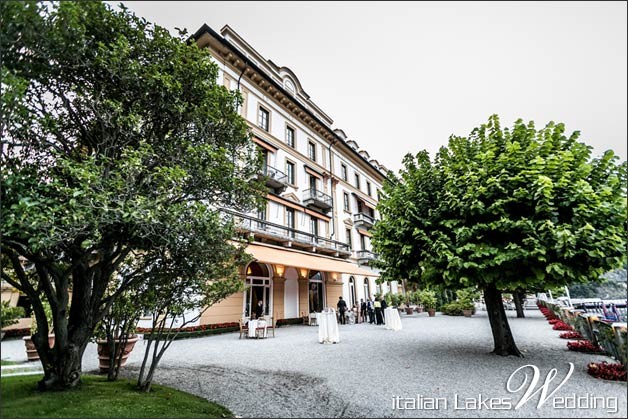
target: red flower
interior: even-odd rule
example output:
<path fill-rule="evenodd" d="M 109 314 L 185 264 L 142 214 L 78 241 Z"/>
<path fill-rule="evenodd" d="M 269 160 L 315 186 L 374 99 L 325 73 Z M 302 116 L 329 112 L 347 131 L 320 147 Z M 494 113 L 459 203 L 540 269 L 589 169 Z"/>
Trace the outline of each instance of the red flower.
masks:
<path fill-rule="evenodd" d="M 623 381 L 627 381 L 627 375 L 626 368 L 622 365 L 618 363 L 614 364 L 610 364 L 604 361 L 598 363 L 592 362 L 587 365 L 587 372 L 591 375 L 596 378 L 600 378 L 610 380 Z"/>
<path fill-rule="evenodd" d="M 560 338 L 565 339 L 584 339 L 584 338 L 579 332 L 571 331 L 567 331 L 569 332 L 561 333 L 559 336 Z"/>
<path fill-rule="evenodd" d="M 569 325 L 561 321 L 559 321 L 555 323 L 553 327 L 553 330 L 572 331 L 573 331 L 573 328 Z"/>
<path fill-rule="evenodd" d="M 568 342 L 567 345 L 568 349 L 574 351 L 578 352 L 597 353 L 602 353 L 603 351 L 599 346 L 587 340 L 581 340 L 579 341 Z"/>

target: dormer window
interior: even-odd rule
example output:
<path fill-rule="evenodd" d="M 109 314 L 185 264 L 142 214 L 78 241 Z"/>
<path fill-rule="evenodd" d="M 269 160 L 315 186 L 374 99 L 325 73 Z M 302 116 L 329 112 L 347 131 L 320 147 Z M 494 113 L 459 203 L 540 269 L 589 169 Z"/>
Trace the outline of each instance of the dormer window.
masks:
<path fill-rule="evenodd" d="M 287 91 L 293 95 L 295 95 L 296 91 L 295 85 L 294 84 L 291 80 L 286 78 L 285 80 L 284 78 L 284 87 Z"/>

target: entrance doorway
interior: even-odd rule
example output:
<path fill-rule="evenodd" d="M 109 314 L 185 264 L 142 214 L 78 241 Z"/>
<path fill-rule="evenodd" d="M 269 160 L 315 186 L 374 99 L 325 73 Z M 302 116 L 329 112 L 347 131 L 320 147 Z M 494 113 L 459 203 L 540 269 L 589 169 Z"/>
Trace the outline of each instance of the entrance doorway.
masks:
<path fill-rule="evenodd" d="M 265 264 L 261 264 L 253 261 L 246 269 L 246 289 L 244 293 L 243 310 L 244 318 L 255 317 L 256 309 L 261 301 L 262 304 L 262 315 L 270 315 L 272 312 L 272 278 L 270 268 Z"/>

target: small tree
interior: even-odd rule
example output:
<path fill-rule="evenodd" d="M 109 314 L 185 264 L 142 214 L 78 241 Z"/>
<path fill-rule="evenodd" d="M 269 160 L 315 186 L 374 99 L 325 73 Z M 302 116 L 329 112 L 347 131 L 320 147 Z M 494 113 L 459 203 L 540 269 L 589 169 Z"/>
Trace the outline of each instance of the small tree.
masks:
<path fill-rule="evenodd" d="M 453 289 L 476 286 L 483 291 L 494 340 L 494 353 L 501 355 L 521 355 L 514 341 L 502 303 L 502 291 L 522 289 L 541 289 L 597 279 L 601 273 L 626 263 L 626 162 L 620 164 L 611 150 L 599 158 L 591 159 L 591 147 L 577 141 L 579 132 L 566 136 L 564 125 L 551 123 L 537 131 L 533 123 L 525 124 L 519 119 L 512 129 L 501 129 L 498 116 L 492 116 L 486 124 L 476 129 L 467 137 L 452 136 L 447 147 L 443 147 L 432 162 L 426 152 L 405 156 L 403 169 L 398 176 L 391 175 L 378 206 L 383 219 L 374 227 L 373 244 L 381 259 L 382 280 L 404 277 L 423 284 L 442 284 Z"/>

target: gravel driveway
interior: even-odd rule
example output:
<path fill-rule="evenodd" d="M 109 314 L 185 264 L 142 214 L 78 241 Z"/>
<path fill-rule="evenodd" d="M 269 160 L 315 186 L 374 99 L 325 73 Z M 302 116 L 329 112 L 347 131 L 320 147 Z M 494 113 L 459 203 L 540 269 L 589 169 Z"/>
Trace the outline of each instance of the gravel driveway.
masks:
<path fill-rule="evenodd" d="M 403 330 L 395 332 L 369 324 L 340 326 L 341 343 L 334 345 L 317 344 L 317 327 L 293 326 L 278 329 L 275 337 L 263 340 L 239 339 L 237 333 L 176 341 L 166 353 L 156 374 L 155 381 L 199 395 L 224 405 L 242 417 L 504 417 L 626 417 L 626 384 L 593 379 L 586 372 L 586 364 L 591 360 L 612 360 L 605 357 L 571 352 L 537 310 L 533 310 L 523 319 L 510 318 L 510 323 L 518 345 L 526 357 L 522 358 L 492 356 L 492 340 L 489 323 L 485 313 L 480 312 L 472 318 L 441 316 L 429 318 L 425 315 L 402 316 Z M 537 410 L 538 394 L 517 410 L 487 410 L 486 404 L 467 405 L 468 409 L 455 409 L 480 398 L 509 398 L 515 405 L 524 392 L 512 394 L 506 390 L 506 380 L 516 369 L 527 364 L 536 365 L 541 371 L 541 384 L 550 369 L 558 369 L 557 379 L 550 384 L 550 392 L 567 373 L 570 361 L 576 366 L 573 374 L 553 396 L 581 397 L 591 403 L 590 397 L 603 397 L 597 403 L 611 403 L 610 408 L 559 409 L 552 407 L 552 399 Z M 402 406 L 419 395 L 423 398 L 445 398 L 447 406 L 440 405 L 440 410 L 430 410 L 427 404 L 420 409 L 393 410 L 393 398 L 399 396 Z M 133 374 L 137 368 L 143 344 L 138 342 L 125 374 Z M 612 406 L 614 396 L 619 404 Z M 513 379 L 514 387 L 521 382 Z"/>

